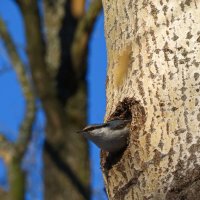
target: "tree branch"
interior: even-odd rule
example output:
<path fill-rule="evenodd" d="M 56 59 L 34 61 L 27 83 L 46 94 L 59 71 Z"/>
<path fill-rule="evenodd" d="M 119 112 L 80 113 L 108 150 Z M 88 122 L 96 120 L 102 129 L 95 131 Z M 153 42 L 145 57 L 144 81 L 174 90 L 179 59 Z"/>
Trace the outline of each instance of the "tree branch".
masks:
<path fill-rule="evenodd" d="M 48 123 L 51 127 L 52 130 L 56 130 L 54 133 L 54 140 L 55 144 L 58 138 L 59 140 L 61 133 L 62 135 L 65 125 L 66 118 L 65 115 L 66 115 L 57 98 L 56 89 L 54 86 L 53 81 L 50 76 L 47 69 L 47 65 L 45 61 L 45 46 L 43 38 L 40 18 L 38 6 L 35 0 L 30 1 L 18 0 L 18 4 L 23 14 L 26 32 L 27 44 L 28 44 L 27 48 L 29 59 L 31 71 L 36 91 L 41 101 L 46 114 L 47 119 Z"/>
<path fill-rule="evenodd" d="M 23 154 L 26 149 L 32 130 L 32 125 L 34 121 L 35 117 L 36 109 L 35 103 L 35 99 L 30 81 L 29 80 L 25 71 L 25 67 L 20 59 L 15 46 L 13 42 L 3 21 L 0 18 L 0 35 L 4 41 L 7 48 L 7 50 L 13 64 L 13 66 L 18 76 L 24 96 L 24 97 L 26 101 L 26 111 L 23 122 L 22 123 L 20 129 L 20 133 L 19 138 L 16 145 L 15 146 L 15 151 L 17 150 L 20 155 Z"/>
<path fill-rule="evenodd" d="M 77 28 L 74 39 L 72 45 L 71 51 L 72 61 L 76 71 L 80 71 L 80 69 L 79 68 L 83 66 L 81 64 L 85 56 L 85 54 L 89 38 L 97 17 L 99 14 L 102 8 L 102 1 L 100 0 L 95 0 L 93 1 L 92 1 L 87 12 L 85 14 L 80 21 Z"/>
<path fill-rule="evenodd" d="M 57 168 L 63 172 L 66 176 L 70 178 L 70 180 L 75 187 L 76 187 L 79 192 L 86 200 L 89 199 L 90 195 L 90 188 L 86 188 L 77 175 L 70 166 L 70 165 L 63 161 L 59 154 L 47 140 L 45 143 L 45 151 L 49 152 L 48 153 L 48 154 L 54 162 Z"/>
<path fill-rule="evenodd" d="M 13 149 L 13 144 L 6 139 L 3 134 L 4 133 L 0 133 L 0 157 L 2 157 L 4 159 L 5 163 L 9 163 L 11 159 L 12 156 L 11 153 Z"/>

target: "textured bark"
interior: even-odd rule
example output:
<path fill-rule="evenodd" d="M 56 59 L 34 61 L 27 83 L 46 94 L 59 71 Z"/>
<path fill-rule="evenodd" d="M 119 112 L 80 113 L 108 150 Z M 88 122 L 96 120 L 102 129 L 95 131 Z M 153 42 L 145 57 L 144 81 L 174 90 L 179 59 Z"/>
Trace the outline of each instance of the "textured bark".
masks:
<path fill-rule="evenodd" d="M 152 0 L 148 1 L 144 0 L 110 1 L 103 0 L 105 17 L 105 28 L 108 56 L 107 99 L 107 107 L 105 120 L 121 117 L 132 117 L 132 125 L 127 148 L 122 152 L 114 155 L 103 152 L 101 162 L 108 195 L 110 199 L 185 199 L 200 199 L 199 185 L 200 179 L 200 97 L 200 56 L 199 52 L 200 46 L 200 1 L 176 1 L 170 0 L 164 1 Z"/>

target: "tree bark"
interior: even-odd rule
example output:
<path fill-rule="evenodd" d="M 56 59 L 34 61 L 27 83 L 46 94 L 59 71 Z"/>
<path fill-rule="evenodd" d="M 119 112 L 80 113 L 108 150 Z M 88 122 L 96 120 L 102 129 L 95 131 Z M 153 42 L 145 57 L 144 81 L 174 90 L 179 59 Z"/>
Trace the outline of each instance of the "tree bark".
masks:
<path fill-rule="evenodd" d="M 19 4 L 24 17 L 26 32 L 28 47 L 27 47 L 33 81 L 38 95 L 41 100 L 47 119 L 47 127 L 44 158 L 45 162 L 44 179 L 45 177 L 45 199 L 51 200 L 66 199 L 89 199 L 90 195 L 89 184 L 89 162 L 87 142 L 75 133 L 77 129 L 80 129 L 86 122 L 86 87 L 84 78 L 84 74 L 81 80 L 76 78 L 75 74 L 62 74 L 62 81 L 69 81 L 66 85 L 60 85 L 56 88 L 53 80 L 56 76 L 52 77 L 49 71 L 49 67 L 45 59 L 47 50 L 43 40 L 42 31 L 42 26 L 38 8 L 37 1 L 32 1 L 27 3 L 19 0 Z M 77 80 L 77 84 L 76 91 L 73 90 L 74 94 L 66 88 L 74 85 L 70 81 L 66 79 L 67 75 L 72 80 Z M 58 68 L 73 69 L 65 64 L 63 58 L 66 62 L 70 57 L 65 58 L 61 55 L 59 59 L 59 65 L 63 64 L 65 66 L 58 66 Z M 64 50 L 64 43 L 59 54 L 68 54 L 68 45 Z M 72 97 L 67 101 L 63 97 L 67 91 L 69 95 L 67 98 Z M 70 27 L 75 26 L 73 21 L 70 21 Z M 62 35 L 64 37 L 70 37 L 67 32 L 65 32 L 66 36 Z M 63 24 L 64 28 L 68 28 L 67 24 Z M 66 89 L 63 96 L 63 88 Z M 51 31 L 57 31 L 55 26 L 55 30 L 51 29 Z M 64 9 L 66 9 L 66 5 L 64 5 Z M 65 110 L 65 104 L 67 107 Z"/>
<path fill-rule="evenodd" d="M 45 198 L 49 200 L 66 199 L 90 199 L 90 182 L 88 146 L 86 140 L 74 133 L 81 128 L 86 124 L 87 94 L 85 77 L 86 71 L 87 46 L 92 28 L 98 14 L 101 9 L 101 2 L 98 0 L 93 3 L 97 9 L 91 12 L 89 9 L 85 14 L 85 0 L 78 1 L 76 0 L 69 1 L 65 0 L 60 0 L 55 3 L 46 0 L 44 3 L 45 12 L 44 13 L 45 25 L 47 32 L 47 41 L 46 58 L 51 76 L 56 79 L 58 97 L 66 113 L 65 125 L 67 134 L 62 134 L 56 144 L 50 147 L 47 143 L 45 154 Z M 93 21 L 87 23 L 87 27 L 91 27 L 82 30 L 80 26 L 86 17 L 87 13 L 93 13 L 93 16 L 87 17 Z M 76 50 L 72 53 L 73 45 L 77 43 L 76 33 L 81 31 L 81 35 L 78 36 L 79 44 L 79 50 L 83 53 L 81 54 Z M 54 132 L 50 129 L 47 130 L 48 137 L 54 139 Z"/>
<path fill-rule="evenodd" d="M 103 151 L 101 161 L 108 197 L 115 200 L 132 199 L 136 200 L 141 199 L 187 199 L 196 200 L 200 199 L 200 121 L 200 56 L 199 52 L 200 46 L 200 16 L 199 11 L 200 1 L 184 1 L 162 0 L 110 1 L 103 0 L 105 19 L 105 29 L 108 57 L 107 98 L 107 106 L 105 120 L 117 118 L 132 118 L 131 128 L 127 148 L 118 154 L 110 154 Z"/>

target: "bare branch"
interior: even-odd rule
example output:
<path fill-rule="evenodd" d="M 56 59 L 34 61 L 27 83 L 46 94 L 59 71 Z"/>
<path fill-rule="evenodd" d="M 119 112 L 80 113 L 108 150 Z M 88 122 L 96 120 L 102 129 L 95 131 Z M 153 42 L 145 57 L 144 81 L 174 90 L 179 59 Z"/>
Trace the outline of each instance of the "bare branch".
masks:
<path fill-rule="evenodd" d="M 9 146 L 10 142 L 8 140 L 4 135 L 4 134 L 0 132 L 0 148 L 4 146 L 5 145 Z"/>
<path fill-rule="evenodd" d="M 34 121 L 35 117 L 36 108 L 35 103 L 35 99 L 30 81 L 29 80 L 25 71 L 25 67 L 20 59 L 20 58 L 16 50 L 16 48 L 14 44 L 2 19 L 0 19 L 0 35 L 4 41 L 7 48 L 7 50 L 13 64 L 13 66 L 18 76 L 24 96 L 24 97 L 26 101 L 26 111 L 25 116 L 20 128 L 20 135 L 16 146 L 19 151 L 23 154 L 29 141 L 29 138 L 31 134 L 32 130 L 32 125 Z"/>
<path fill-rule="evenodd" d="M 62 133 L 63 133 L 66 122 L 66 114 L 57 98 L 56 88 L 55 87 L 47 69 L 47 65 L 45 59 L 45 46 L 43 38 L 41 24 L 39 11 L 37 1 L 27 1 L 19 0 L 19 6 L 23 14 L 26 33 L 27 43 L 27 50 L 29 58 L 30 66 L 33 80 L 36 91 L 41 101 L 46 114 L 47 119 L 48 123 L 51 127 L 52 130 L 58 130 L 54 132 L 54 136 L 55 136 L 53 141 L 56 142 L 55 138 L 59 138 Z"/>
<path fill-rule="evenodd" d="M 85 54 L 89 38 L 90 35 L 97 17 L 99 14 L 102 8 L 102 1 L 100 0 L 96 0 L 92 1 L 87 12 L 86 13 L 82 18 L 79 23 L 77 28 L 72 46 L 71 50 L 71 54 L 74 67 L 75 65 L 76 71 L 79 71 L 79 69 L 78 69 L 81 65 L 82 61 L 85 56 Z"/>
<path fill-rule="evenodd" d="M 11 157 L 11 153 L 13 149 L 13 147 L 14 147 L 12 143 L 7 140 L 6 137 L 5 138 L 1 132 L 0 134 L 0 158 L 1 156 L 4 160 L 6 164 L 7 163 L 10 162 L 12 155 Z"/>

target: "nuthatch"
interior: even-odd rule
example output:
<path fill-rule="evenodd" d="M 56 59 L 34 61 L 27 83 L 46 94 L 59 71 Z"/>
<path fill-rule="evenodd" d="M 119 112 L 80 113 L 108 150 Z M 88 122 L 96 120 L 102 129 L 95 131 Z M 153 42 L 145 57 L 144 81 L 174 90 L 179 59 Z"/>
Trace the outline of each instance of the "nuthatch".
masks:
<path fill-rule="evenodd" d="M 127 139 L 130 129 L 131 120 L 126 120 L 119 119 L 111 121 L 110 121 L 106 123 L 97 125 L 91 125 L 86 127 L 81 131 L 77 131 L 85 137 L 90 140 L 94 143 L 100 148 L 105 151 L 112 152 L 116 152 L 120 150 L 127 145 Z"/>

